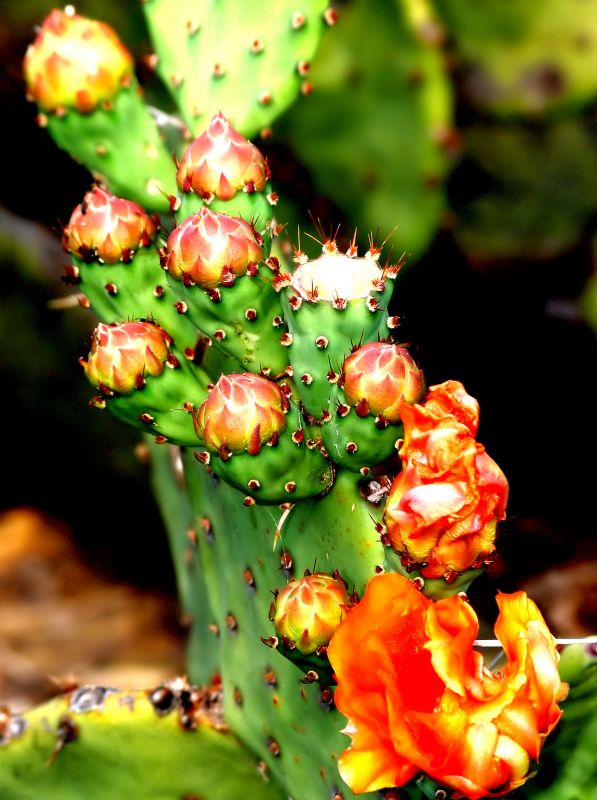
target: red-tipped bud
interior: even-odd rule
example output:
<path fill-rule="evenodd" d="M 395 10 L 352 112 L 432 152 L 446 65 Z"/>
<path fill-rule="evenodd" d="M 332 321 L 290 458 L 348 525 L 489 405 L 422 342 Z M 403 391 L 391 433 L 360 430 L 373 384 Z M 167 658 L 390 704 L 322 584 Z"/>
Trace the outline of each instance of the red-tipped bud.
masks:
<path fill-rule="evenodd" d="M 90 382 L 102 391 L 114 392 L 126 394 L 143 387 L 146 376 L 158 376 L 163 372 L 168 358 L 171 339 L 167 333 L 156 324 L 144 321 L 134 322 L 108 325 L 100 323 L 94 331 L 92 347 L 87 361 L 79 360 Z"/>
<path fill-rule="evenodd" d="M 113 264 L 121 260 L 129 262 L 133 254 L 139 247 L 147 246 L 156 238 L 157 228 L 155 220 L 151 217 L 138 205 L 132 202 L 115 196 L 97 186 L 85 194 L 83 202 L 76 207 L 63 233 L 63 245 L 67 251 L 85 260 L 97 259 L 102 262 Z"/>
<path fill-rule="evenodd" d="M 82 113 L 92 112 L 101 102 L 112 100 L 133 72 L 134 63 L 131 53 L 126 49 L 112 29 L 104 23 L 82 17 L 72 12 L 55 9 L 45 19 L 33 43 L 29 46 L 24 59 L 23 67 L 29 97 L 45 111 L 51 112 L 58 109 L 73 108 Z"/>
<path fill-rule="evenodd" d="M 338 307 L 346 308 L 346 301 L 369 296 L 383 280 L 383 271 L 372 257 L 353 258 L 338 252 L 332 252 L 324 248 L 323 254 L 315 260 L 305 262 L 297 267 L 292 276 L 292 285 L 298 295 L 310 302 L 319 301 L 335 301 Z M 338 304 L 339 299 L 344 302 Z"/>
<path fill-rule="evenodd" d="M 298 651 L 305 655 L 315 652 L 319 647 L 328 645 L 345 613 L 345 608 L 351 604 L 345 585 L 342 581 L 324 573 L 315 573 L 289 582 L 278 594 L 275 601 L 274 623 L 277 635 L 294 643 Z"/>
<path fill-rule="evenodd" d="M 258 149 L 234 129 L 227 118 L 220 112 L 213 117 L 207 129 L 189 145 L 179 165 L 176 178 L 179 189 L 184 192 L 192 191 L 204 198 L 214 197 L 228 201 L 240 190 L 263 192 L 268 176 L 268 168 L 264 157 Z"/>
<path fill-rule="evenodd" d="M 219 453 L 223 446 L 232 453 L 247 452 L 252 455 L 258 454 L 263 445 L 276 438 L 286 427 L 286 419 L 284 411 L 288 403 L 277 384 L 262 377 L 251 373 L 222 375 L 206 399 L 193 416 L 196 432 L 207 448 Z"/>
<path fill-rule="evenodd" d="M 357 406 L 365 400 L 369 411 L 373 416 L 382 415 L 387 421 L 396 422 L 400 419 L 402 405 L 416 403 L 421 397 L 425 388 L 423 375 L 408 352 L 397 345 L 380 342 L 372 342 L 364 345 L 346 358 L 343 366 L 344 392 L 349 404 Z"/>
<path fill-rule="evenodd" d="M 182 279 L 184 275 L 189 275 L 193 282 L 204 288 L 214 288 L 223 282 L 223 276 L 240 276 L 246 274 L 249 265 L 256 264 L 262 260 L 261 238 L 248 223 L 241 219 L 212 211 L 203 206 L 198 213 L 188 218 L 170 233 L 168 241 L 167 269 L 176 279 Z"/>

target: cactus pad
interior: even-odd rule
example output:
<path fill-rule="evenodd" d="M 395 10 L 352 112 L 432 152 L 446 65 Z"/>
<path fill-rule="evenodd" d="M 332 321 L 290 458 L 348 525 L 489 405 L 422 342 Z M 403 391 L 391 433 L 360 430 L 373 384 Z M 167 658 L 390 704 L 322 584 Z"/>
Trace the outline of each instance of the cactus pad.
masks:
<path fill-rule="evenodd" d="M 86 686 L 53 700 L 23 716 L 12 716 L 4 710 L 0 712 L 0 793 L 4 800 L 32 800 L 36 798 L 67 800 L 84 797 L 90 800 L 126 800 L 132 796 L 148 800 L 176 800 L 214 796 L 227 800 L 233 800 L 245 794 L 257 800 L 281 800 L 285 795 L 276 784 L 259 773 L 259 762 L 220 724 L 216 713 L 217 689 L 198 690 L 182 681 L 175 681 L 151 691 L 118 691 L 95 686 Z"/>
<path fill-rule="evenodd" d="M 203 129 L 213 114 L 222 111 L 230 117 L 235 127 L 249 138 L 270 125 L 273 119 L 286 109 L 299 93 L 326 20 L 332 21 L 335 15 L 326 11 L 327 0 L 278 1 L 272 13 L 261 14 L 251 3 L 202 1 L 177 3 L 174 7 L 166 0 L 149 0 L 143 6 L 157 56 L 157 71 L 167 86 L 191 130 L 195 133 Z"/>

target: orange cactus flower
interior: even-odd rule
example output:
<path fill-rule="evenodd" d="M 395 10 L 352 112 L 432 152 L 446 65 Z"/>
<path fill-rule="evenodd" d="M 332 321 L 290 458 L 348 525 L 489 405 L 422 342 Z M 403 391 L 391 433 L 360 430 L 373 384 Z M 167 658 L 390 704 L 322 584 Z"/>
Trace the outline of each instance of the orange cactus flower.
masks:
<path fill-rule="evenodd" d="M 233 128 L 229 120 L 219 111 L 212 119 L 207 129 L 188 146 L 178 167 L 176 178 L 179 189 L 184 192 L 193 191 L 201 197 L 208 200 L 214 197 L 224 200 L 230 200 L 240 190 L 252 192 L 264 190 L 269 173 L 266 161 L 260 150 Z"/>
<path fill-rule="evenodd" d="M 314 653 L 320 646 L 327 645 L 343 617 L 350 602 L 345 583 L 341 580 L 324 573 L 314 573 L 290 581 L 277 595 L 275 605 L 274 623 L 277 634 L 291 641 L 303 655 Z"/>
<path fill-rule="evenodd" d="M 379 342 L 370 342 L 357 349 L 345 359 L 342 372 L 343 388 L 347 400 L 352 406 L 365 402 L 369 413 L 382 416 L 390 422 L 398 422 L 401 417 L 401 406 L 406 403 L 412 404 L 419 400 L 424 390 L 424 380 L 423 375 L 406 349 L 394 344 Z"/>
<path fill-rule="evenodd" d="M 143 387 L 147 375 L 156 377 L 163 373 L 169 354 L 169 348 L 172 342 L 170 336 L 158 325 L 144 321 L 134 321 L 108 325 L 100 323 L 95 330 L 93 336 L 92 348 L 87 361 L 79 359 L 90 382 L 104 391 L 126 394 Z"/>
<path fill-rule="evenodd" d="M 277 384 L 262 377 L 251 373 L 222 375 L 201 406 L 192 414 L 196 432 L 207 448 L 215 452 L 248 453 L 254 456 L 260 452 L 262 445 L 269 442 L 286 428 L 285 412 L 288 407 L 288 402 Z"/>
<path fill-rule="evenodd" d="M 141 247 L 147 247 L 156 238 L 157 226 L 155 219 L 148 215 L 137 203 L 114 196 L 100 187 L 96 186 L 85 194 L 84 201 L 75 208 L 68 223 L 63 232 L 63 245 L 65 250 L 87 261 L 97 258 L 100 262 L 111 264 L 130 261 L 135 251 Z"/>
<path fill-rule="evenodd" d="M 405 431 L 405 442 L 399 453 L 404 467 L 393 482 L 386 504 L 385 520 L 391 545 L 411 563 L 419 564 L 422 575 L 429 578 L 452 577 L 472 567 L 479 567 L 493 553 L 498 520 L 504 519 L 508 492 L 508 483 L 502 471 L 474 438 L 478 425 L 478 405 L 459 382 L 452 381 L 431 388 L 424 403 L 403 406 L 401 415 Z"/>
<path fill-rule="evenodd" d="M 336 706 L 348 719 L 347 732 L 353 743 L 339 758 L 339 773 L 355 794 L 402 786 L 421 772 L 470 800 L 502 796 L 526 782 L 546 736 L 554 729 L 562 713 L 557 704 L 566 696 L 567 686 L 558 677 L 556 644 L 535 604 L 522 592 L 498 595 L 499 615 L 494 629 L 504 648 L 507 664 L 495 675 L 484 667 L 482 655 L 472 648 L 479 629 L 476 614 L 463 596 L 457 595 L 435 602 L 425 597 L 409 579 L 389 573 L 371 578 L 362 600 L 346 614 L 327 649 L 338 685 L 335 695 Z"/>
<path fill-rule="evenodd" d="M 257 264 L 263 257 L 261 238 L 248 223 L 242 219 L 211 211 L 203 206 L 198 213 L 186 219 L 183 223 L 173 230 L 168 239 L 166 267 L 175 278 L 181 279 L 188 274 L 193 282 L 205 289 L 217 287 L 222 282 L 223 273 L 233 277 L 245 275 L 250 264 Z"/>
<path fill-rule="evenodd" d="M 24 59 L 24 72 L 29 98 L 35 101 L 44 111 L 53 112 L 63 109 L 73 108 L 82 113 L 91 113 L 101 102 L 113 100 L 122 85 L 132 77 L 134 64 L 132 55 L 124 46 L 114 31 L 106 24 L 80 16 L 68 8 L 64 11 L 54 9 L 44 21 L 33 43 L 29 46 Z"/>

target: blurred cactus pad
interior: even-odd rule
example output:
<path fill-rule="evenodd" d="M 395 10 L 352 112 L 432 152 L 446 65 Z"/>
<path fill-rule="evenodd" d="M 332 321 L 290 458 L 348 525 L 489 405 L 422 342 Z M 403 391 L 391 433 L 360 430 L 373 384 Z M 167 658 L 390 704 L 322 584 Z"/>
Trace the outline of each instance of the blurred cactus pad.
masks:
<path fill-rule="evenodd" d="M 496 634 L 505 651 L 500 663 L 474 649 L 479 623 L 465 592 L 499 554 L 501 524 L 507 515 L 508 479 L 478 438 L 480 405 L 458 379 L 429 383 L 415 347 L 405 343 L 394 291 L 446 224 L 467 256 L 479 263 L 498 261 L 525 246 L 539 259 L 571 247 L 594 207 L 595 156 L 588 119 L 549 117 L 586 108 L 594 94 L 593 2 L 579 3 L 575 23 L 562 2 L 474 5 L 414 0 L 329 6 L 326 0 L 279 1 L 267 8 L 238 0 L 144 0 L 142 10 L 151 49 L 144 61 L 152 76 L 141 82 L 132 53 L 112 28 L 69 7 L 49 13 L 24 56 L 23 73 L 39 126 L 89 171 L 89 187 L 62 230 L 70 303 L 89 309 L 89 346 L 79 362 L 90 385 L 90 414 L 111 414 L 138 430 L 151 457 L 152 483 L 170 545 L 182 611 L 190 621 L 186 676 L 144 691 L 91 686 L 75 689 L 22 716 L 0 708 L 0 795 L 3 800 L 137 797 L 157 800 L 254 799 L 331 800 L 516 796 L 560 800 L 594 799 L 597 774 L 590 758 L 595 718 L 595 653 L 582 647 L 558 675 L 559 651 L 538 609 L 523 591 L 500 596 Z M 510 187 L 523 226 L 510 226 L 488 180 L 483 197 L 452 199 L 448 180 L 459 168 L 478 169 Z M 285 147 L 311 176 L 310 188 L 343 216 L 340 228 L 308 217 L 311 210 L 284 162 Z M 575 186 L 561 214 L 555 191 L 539 191 L 528 174 L 546 152 L 549 158 L 539 189 L 554 176 Z M 471 95 L 488 117 L 455 129 L 459 104 Z M 555 221 L 545 250 L 537 242 L 544 218 Z M 576 167 L 562 149 L 583 153 Z"/>

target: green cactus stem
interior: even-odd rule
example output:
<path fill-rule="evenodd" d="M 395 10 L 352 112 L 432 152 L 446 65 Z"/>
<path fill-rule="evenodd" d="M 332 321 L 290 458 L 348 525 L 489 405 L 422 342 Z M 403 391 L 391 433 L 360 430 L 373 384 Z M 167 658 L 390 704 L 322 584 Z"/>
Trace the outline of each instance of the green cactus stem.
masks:
<path fill-rule="evenodd" d="M 217 686 L 202 688 L 189 686 L 184 680 L 175 680 L 149 691 L 107 689 L 97 686 L 84 686 L 68 694 L 58 697 L 22 716 L 0 710 L 0 794 L 4 800 L 31 800 L 42 797 L 46 800 L 74 800 L 83 797 L 93 800 L 128 800 L 131 796 L 149 800 L 176 800 L 215 796 L 224 800 L 234 800 L 245 795 L 258 800 L 282 800 L 286 795 L 271 777 L 260 771 L 260 764 L 226 729 L 219 716 L 220 694 Z"/>
<path fill-rule="evenodd" d="M 343 362 L 354 348 L 387 335 L 394 324 L 387 312 L 391 291 L 391 282 L 398 270 L 398 266 L 377 267 L 379 249 L 371 248 L 367 256 L 359 259 L 356 253 L 349 255 L 339 253 L 334 240 L 329 239 L 323 244 L 323 255 L 310 262 L 300 254 L 294 258 L 300 263 L 292 276 L 284 276 L 278 286 L 285 289 L 283 303 L 289 334 L 284 335 L 296 384 L 306 411 L 314 418 L 327 420 L 332 410 L 330 405 L 334 386 L 340 376 Z"/>
<path fill-rule="evenodd" d="M 324 28 L 335 21 L 335 13 L 327 8 L 327 0 L 303 0 L 299 3 L 282 0 L 276 3 L 275 13 L 263 14 L 252 3 L 222 2 L 181 2 L 173 6 L 165 0 L 147 0 L 143 6 L 152 40 L 156 49 L 156 70 L 171 93 L 190 129 L 196 134 L 216 112 L 222 110 L 230 116 L 235 127 L 247 137 L 251 137 L 271 125 L 272 121 L 291 104 L 301 91 L 307 93 L 310 87 L 305 78 L 309 69 L 309 64 Z"/>
<path fill-rule="evenodd" d="M 201 684 L 210 683 L 219 670 L 219 639 L 213 632 L 217 618 L 210 604 L 204 577 L 205 567 L 202 561 L 198 538 L 210 536 L 210 527 L 205 518 L 194 517 L 187 491 L 179 447 L 158 445 L 153 437 L 146 435 L 145 442 L 148 448 L 151 468 L 151 484 L 168 538 L 175 572 L 182 614 L 181 621 L 189 631 L 187 646 L 187 662 L 194 664 L 194 679 Z"/>
<path fill-rule="evenodd" d="M 304 501 L 286 509 L 259 505 L 243 506 L 241 493 L 199 468 L 189 450 L 183 452 L 186 478 L 195 517 L 209 519 L 211 536 L 198 538 L 210 602 L 218 619 L 225 716 L 229 725 L 268 766 L 295 800 L 324 800 L 339 793 L 347 800 L 354 797 L 338 776 L 336 761 L 346 742 L 340 733 L 344 721 L 333 708 L 333 694 L 326 684 L 302 682 L 306 674 L 275 650 L 263 645 L 261 638 L 268 640 L 276 633 L 268 619 L 273 590 L 282 588 L 288 575 L 301 575 L 317 561 L 316 569 L 332 573 L 336 567 L 350 588 L 360 592 L 377 569 L 383 569 L 384 550 L 377 527 L 382 509 L 366 501 L 357 490 L 357 476 L 340 472 L 330 492 L 320 499 Z"/>
<path fill-rule="evenodd" d="M 404 432 L 401 424 L 391 424 L 382 419 L 377 420 L 371 415 L 360 416 L 355 408 L 348 405 L 341 389 L 336 386 L 330 396 L 330 417 L 321 429 L 323 443 L 333 461 L 354 472 L 365 471 L 395 455 Z"/>
<path fill-rule="evenodd" d="M 154 121 L 142 97 L 140 88 L 134 74 L 132 57 L 108 25 L 76 15 L 70 6 L 64 12 L 55 9 L 46 19 L 25 56 L 24 67 L 29 97 L 39 105 L 38 123 L 45 127 L 58 145 L 87 167 L 98 181 L 104 182 L 114 193 L 128 197 L 152 211 L 169 211 L 168 195 L 174 192 L 175 184 L 172 172 L 172 155 L 165 146 Z"/>
<path fill-rule="evenodd" d="M 288 363 L 287 333 L 285 328 L 279 296 L 273 286 L 279 270 L 276 260 L 252 266 L 251 271 L 237 278 L 233 275 L 212 289 L 204 289 L 199 286 L 187 285 L 168 276 L 169 287 L 184 305 L 186 318 L 212 340 L 212 346 L 227 356 L 236 359 L 243 369 L 253 372 L 282 376 L 287 373 Z"/>

